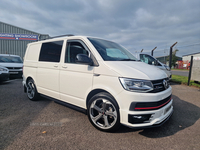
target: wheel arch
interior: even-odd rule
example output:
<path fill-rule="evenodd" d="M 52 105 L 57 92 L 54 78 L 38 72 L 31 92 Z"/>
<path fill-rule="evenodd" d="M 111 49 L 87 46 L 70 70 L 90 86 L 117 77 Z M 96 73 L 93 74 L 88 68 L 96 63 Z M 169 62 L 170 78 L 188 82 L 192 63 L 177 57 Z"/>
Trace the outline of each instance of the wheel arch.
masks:
<path fill-rule="evenodd" d="M 28 76 L 25 81 L 26 85 L 25 83 L 24 90 L 25 94 L 27 92 L 26 87 L 29 80 L 32 79 L 33 80 L 35 85 L 37 84 L 36 83 L 33 77 L 29 76 Z M 36 87 L 37 87 L 38 86 L 36 86 Z"/>
<path fill-rule="evenodd" d="M 33 78 L 29 76 L 28 78 L 27 76 L 26 83 L 26 85 L 31 78 L 34 82 L 34 79 Z"/>
<path fill-rule="evenodd" d="M 26 79 L 26 85 L 28 81 L 28 80 L 32 79 L 33 80 L 35 85 L 37 85 L 35 80 L 34 77 L 30 76 L 29 75 Z"/>
<path fill-rule="evenodd" d="M 118 103 L 114 97 L 111 93 L 105 90 L 101 89 L 95 89 L 91 91 L 88 95 L 86 99 L 86 107 L 88 110 L 88 103 L 91 98 L 95 95 L 102 92 L 108 93 L 111 97 L 112 95 L 112 97 L 115 101 L 118 106 L 118 108 L 120 108 Z"/>

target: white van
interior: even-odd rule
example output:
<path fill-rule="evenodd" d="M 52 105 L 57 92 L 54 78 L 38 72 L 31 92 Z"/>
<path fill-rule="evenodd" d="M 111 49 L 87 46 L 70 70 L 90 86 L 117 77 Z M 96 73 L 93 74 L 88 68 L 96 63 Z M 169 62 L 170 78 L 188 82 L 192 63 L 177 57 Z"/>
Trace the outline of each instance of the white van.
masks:
<path fill-rule="evenodd" d="M 5 54 L 0 54 L 0 65 L 6 67 L 9 71 L 10 76 L 11 78 L 13 77 L 22 78 L 22 76 L 23 62 L 21 58 L 21 57 L 17 55 Z"/>
<path fill-rule="evenodd" d="M 40 95 L 41 96 L 47 97 L 55 101 L 64 103 L 69 106 L 86 112 L 91 123 L 98 129 L 104 131 L 112 131 L 117 129 L 121 124 L 135 128 L 141 128 L 159 126 L 169 119 L 173 111 L 172 87 L 169 84 L 169 80 L 166 74 L 161 70 L 154 66 L 151 66 L 137 60 L 131 53 L 121 46 L 113 42 L 97 38 L 81 36 L 65 36 L 63 37 L 55 38 L 36 42 L 28 44 L 24 59 L 23 80 L 24 90 L 30 100 L 38 100 Z"/>
<path fill-rule="evenodd" d="M 156 66 L 157 67 L 165 72 L 169 78 L 170 80 L 172 76 L 172 75 L 171 71 L 169 67 L 169 66 L 166 65 L 162 63 L 158 60 L 152 56 L 148 54 L 142 53 L 137 53 L 133 55 L 137 57 L 136 58 L 143 62 L 147 63 L 147 64 Z"/>

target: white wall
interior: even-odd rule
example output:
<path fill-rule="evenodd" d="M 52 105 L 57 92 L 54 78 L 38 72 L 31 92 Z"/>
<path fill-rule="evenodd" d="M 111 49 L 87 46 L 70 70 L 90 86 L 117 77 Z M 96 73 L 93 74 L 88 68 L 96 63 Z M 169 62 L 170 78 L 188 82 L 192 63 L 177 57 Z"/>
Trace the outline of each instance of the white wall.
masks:
<path fill-rule="evenodd" d="M 190 61 L 191 60 L 191 56 L 196 57 L 200 57 L 200 53 L 192 55 L 184 56 L 182 58 L 183 61 L 188 61 L 186 60 Z"/>

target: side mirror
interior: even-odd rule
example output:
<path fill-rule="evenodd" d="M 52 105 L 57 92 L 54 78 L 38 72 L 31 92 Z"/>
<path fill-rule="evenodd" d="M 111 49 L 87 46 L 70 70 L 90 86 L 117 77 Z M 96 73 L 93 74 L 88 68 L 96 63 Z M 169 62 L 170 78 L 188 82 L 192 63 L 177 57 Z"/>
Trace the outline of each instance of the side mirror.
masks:
<path fill-rule="evenodd" d="M 85 64 L 89 65 L 93 65 L 93 62 L 91 58 L 90 58 L 85 54 L 78 54 L 76 57 L 76 63 Z"/>
<path fill-rule="evenodd" d="M 155 60 L 153 65 L 157 66 L 158 65 L 158 61 L 156 60 Z"/>

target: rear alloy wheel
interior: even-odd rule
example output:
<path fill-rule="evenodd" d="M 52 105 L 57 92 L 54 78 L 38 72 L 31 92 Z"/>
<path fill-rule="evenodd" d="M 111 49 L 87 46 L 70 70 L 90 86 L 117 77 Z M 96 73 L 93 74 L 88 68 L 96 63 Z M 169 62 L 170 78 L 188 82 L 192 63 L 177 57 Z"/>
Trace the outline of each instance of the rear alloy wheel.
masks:
<path fill-rule="evenodd" d="M 35 85 L 33 79 L 29 79 L 26 86 L 27 86 L 27 95 L 30 100 L 35 101 L 38 99 L 39 95 L 38 93 Z"/>
<path fill-rule="evenodd" d="M 120 124 L 119 108 L 116 102 L 112 96 L 110 94 L 102 92 L 92 97 L 89 102 L 88 109 L 88 117 L 91 123 L 98 129 L 104 131 L 113 131 L 119 128 Z"/>

